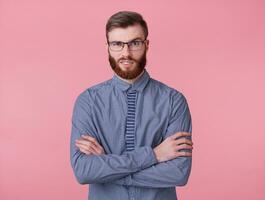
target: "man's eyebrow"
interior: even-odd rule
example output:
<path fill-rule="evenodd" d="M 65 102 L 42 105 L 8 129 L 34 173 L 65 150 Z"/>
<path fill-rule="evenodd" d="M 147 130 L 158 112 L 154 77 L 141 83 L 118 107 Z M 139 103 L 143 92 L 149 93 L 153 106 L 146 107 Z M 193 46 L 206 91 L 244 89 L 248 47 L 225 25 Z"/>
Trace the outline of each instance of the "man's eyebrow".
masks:
<path fill-rule="evenodd" d="M 142 38 L 141 37 L 137 37 L 127 42 L 131 42 L 139 39 L 142 40 Z M 111 42 L 121 42 L 123 41 L 115 40 L 113 41 Z"/>
<path fill-rule="evenodd" d="M 137 37 L 127 42 L 131 42 L 139 39 L 142 40 L 142 38 L 141 37 Z"/>

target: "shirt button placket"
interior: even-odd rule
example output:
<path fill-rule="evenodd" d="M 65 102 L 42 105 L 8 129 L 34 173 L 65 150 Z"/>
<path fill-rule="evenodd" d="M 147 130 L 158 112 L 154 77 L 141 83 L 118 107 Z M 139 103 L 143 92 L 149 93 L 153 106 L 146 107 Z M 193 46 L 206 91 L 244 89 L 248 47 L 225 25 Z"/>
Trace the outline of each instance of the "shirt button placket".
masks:
<path fill-rule="evenodd" d="M 136 200 L 135 195 L 134 187 L 130 187 L 129 190 L 129 199 L 132 200 Z"/>
<path fill-rule="evenodd" d="M 136 127 L 135 121 L 136 107 L 137 91 L 130 88 L 129 89 L 127 92 L 127 109 L 126 128 L 125 138 L 126 144 L 126 149 L 127 151 L 131 151 L 134 150 L 135 144 L 135 125 Z M 129 200 L 136 200 L 135 196 L 135 192 L 134 187 L 130 187 L 128 188 L 129 192 Z"/>

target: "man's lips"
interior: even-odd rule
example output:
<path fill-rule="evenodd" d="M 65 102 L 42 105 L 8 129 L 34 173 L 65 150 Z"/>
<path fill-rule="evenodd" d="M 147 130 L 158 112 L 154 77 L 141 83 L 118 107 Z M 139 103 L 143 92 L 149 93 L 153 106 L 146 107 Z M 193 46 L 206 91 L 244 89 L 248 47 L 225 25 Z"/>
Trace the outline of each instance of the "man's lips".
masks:
<path fill-rule="evenodd" d="M 125 64 L 133 64 L 133 61 L 131 60 L 121 60 L 120 63 Z"/>

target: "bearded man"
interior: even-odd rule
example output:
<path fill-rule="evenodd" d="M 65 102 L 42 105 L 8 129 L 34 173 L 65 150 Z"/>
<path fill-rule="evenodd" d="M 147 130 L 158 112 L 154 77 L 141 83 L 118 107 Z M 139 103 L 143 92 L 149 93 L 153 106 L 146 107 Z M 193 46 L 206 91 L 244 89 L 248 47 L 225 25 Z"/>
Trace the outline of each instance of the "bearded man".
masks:
<path fill-rule="evenodd" d="M 146 55 L 149 49 L 148 30 L 147 24 L 140 14 L 132 11 L 121 11 L 111 16 L 106 25 L 106 40 L 110 65 L 114 72 L 113 78 L 90 87 L 81 93 L 77 98 L 73 110 L 70 149 L 71 164 L 77 181 L 81 184 L 89 184 L 89 200 L 173 200 L 177 200 L 176 186 L 183 186 L 187 184 L 191 169 L 193 143 L 191 139 L 192 125 L 191 117 L 187 101 L 182 93 L 150 77 L 146 69 Z"/>

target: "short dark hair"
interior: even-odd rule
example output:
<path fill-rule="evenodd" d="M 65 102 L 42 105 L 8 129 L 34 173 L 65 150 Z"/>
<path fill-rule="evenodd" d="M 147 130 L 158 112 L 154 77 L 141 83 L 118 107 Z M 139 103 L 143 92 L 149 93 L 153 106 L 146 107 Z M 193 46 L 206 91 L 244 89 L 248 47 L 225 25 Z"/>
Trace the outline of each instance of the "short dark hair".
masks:
<path fill-rule="evenodd" d="M 121 11 L 112 15 L 109 19 L 106 24 L 106 37 L 108 42 L 108 34 L 112 29 L 117 28 L 126 28 L 129 26 L 137 24 L 141 25 L 141 28 L 142 26 L 144 32 L 145 38 L 146 39 L 148 35 L 148 29 L 146 21 L 143 19 L 142 15 L 136 12 L 130 11 Z"/>

